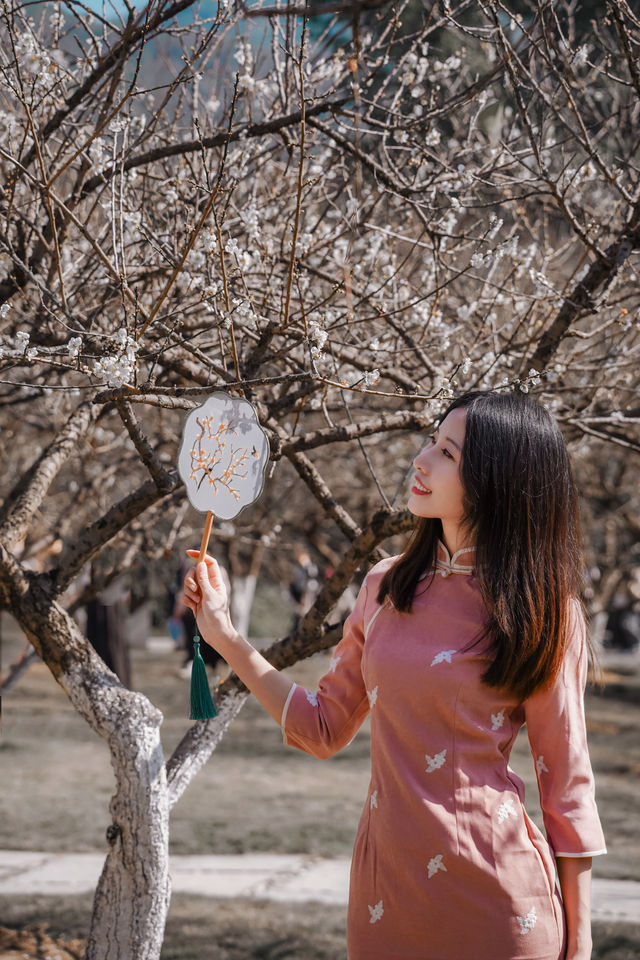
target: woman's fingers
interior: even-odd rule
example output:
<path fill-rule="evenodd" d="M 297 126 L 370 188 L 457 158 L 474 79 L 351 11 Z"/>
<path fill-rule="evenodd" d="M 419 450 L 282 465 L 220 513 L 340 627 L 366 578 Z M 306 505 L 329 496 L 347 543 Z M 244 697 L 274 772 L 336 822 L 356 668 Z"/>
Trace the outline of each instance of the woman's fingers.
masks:
<path fill-rule="evenodd" d="M 208 554 L 205 554 L 204 561 L 207 565 L 211 565 L 215 562 L 215 558 L 214 558 Z M 198 550 L 190 549 L 186 551 L 189 556 L 194 557 L 199 557 L 200 551 Z"/>

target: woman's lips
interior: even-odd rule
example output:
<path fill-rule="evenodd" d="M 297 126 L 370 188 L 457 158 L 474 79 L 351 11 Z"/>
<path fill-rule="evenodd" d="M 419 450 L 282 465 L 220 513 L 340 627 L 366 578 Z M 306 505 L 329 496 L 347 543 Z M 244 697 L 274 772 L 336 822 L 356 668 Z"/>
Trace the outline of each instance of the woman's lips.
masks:
<path fill-rule="evenodd" d="M 431 490 L 423 485 L 417 476 L 414 479 L 414 484 L 411 489 L 411 492 L 415 494 L 420 496 L 427 495 L 431 494 Z"/>

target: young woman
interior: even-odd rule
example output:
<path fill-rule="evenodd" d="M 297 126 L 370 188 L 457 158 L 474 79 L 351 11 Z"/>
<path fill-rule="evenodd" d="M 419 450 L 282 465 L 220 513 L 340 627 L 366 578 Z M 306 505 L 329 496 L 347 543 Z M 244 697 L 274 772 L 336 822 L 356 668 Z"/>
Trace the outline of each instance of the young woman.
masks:
<path fill-rule="evenodd" d="M 283 729 L 285 743 L 325 758 L 349 743 L 367 715 L 371 718 L 372 782 L 359 825 L 352 862 L 348 924 L 349 960 L 589 960 L 591 953 L 590 912 L 590 857 L 605 852 L 587 749 L 583 705 L 589 647 L 578 595 L 581 568 L 576 496 L 566 449 L 557 425 L 544 408 L 526 395 L 474 392 L 453 401 L 429 444 L 417 455 L 408 506 L 419 520 L 404 553 L 376 564 L 367 575 L 327 673 L 315 694 L 299 687 L 271 667 L 232 627 L 217 563 L 209 559 L 186 584 L 186 600 L 194 609 L 203 638 L 214 645 Z M 523 807 L 523 784 L 507 765 L 514 738 L 525 722 L 534 759 L 547 837 L 530 821 Z M 563 899 L 555 889 L 556 866 Z"/>

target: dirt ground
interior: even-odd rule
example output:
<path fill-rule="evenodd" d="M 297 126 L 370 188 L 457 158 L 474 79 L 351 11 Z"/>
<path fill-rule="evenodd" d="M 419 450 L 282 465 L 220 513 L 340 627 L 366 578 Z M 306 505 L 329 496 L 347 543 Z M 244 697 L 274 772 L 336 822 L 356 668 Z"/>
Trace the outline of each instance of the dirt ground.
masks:
<path fill-rule="evenodd" d="M 192 783 L 172 813 L 172 853 L 237 853 L 253 851 L 349 856 L 369 777 L 369 734 L 366 726 L 345 751 L 328 761 L 319 761 L 283 746 L 278 728 L 251 699 L 206 767 Z M 74 711 L 44 666 L 37 663 L 4 700 L 0 758 L 0 848 L 58 851 L 103 850 L 113 778 L 106 746 Z M 305 908 L 258 901 L 223 901 L 175 896 L 170 912 L 162 960 L 244 960 L 250 958 L 344 959 L 344 909 L 315 905 Z M 610 854 L 594 861 L 595 876 L 640 880 L 640 843 L 637 814 L 640 791 L 640 672 L 637 659 L 615 663 L 603 692 L 588 692 L 586 710 L 599 805 Z M 86 935 L 92 898 L 0 898 L 0 923 L 11 931 L 0 935 L 0 958 L 37 957 L 64 960 L 78 955 L 76 940 Z M 133 656 L 134 684 L 164 712 L 163 740 L 167 757 L 188 727 L 188 681 L 180 677 L 181 654 L 171 650 L 155 653 L 139 650 Z M 596 924 L 594 960 L 629 960 L 640 956 L 640 917 L 638 925 Z M 529 812 L 539 821 L 534 775 L 524 736 L 515 746 L 511 764 L 526 782 Z M 313 687 L 328 665 L 328 656 L 323 653 L 289 671 L 295 680 Z M 3 643 L 2 660 L 6 665 L 20 649 L 18 637 Z M 32 932 L 14 948 L 10 940 L 16 928 L 27 926 Z M 69 943 L 58 947 L 46 940 L 45 931 Z"/>
<path fill-rule="evenodd" d="M 181 895 L 172 899 L 161 960 L 347 960 L 345 946 L 345 910 L 312 903 L 308 907 L 263 901 L 245 900 L 213 900 Z M 86 931 L 91 905 L 91 897 L 60 898 L 0 898 L 0 914 L 6 927 L 0 926 L 0 960 L 80 960 L 84 945 L 80 935 Z M 595 924 L 594 929 L 594 948 L 592 960 L 636 960 L 640 955 L 640 926 L 629 924 Z"/>

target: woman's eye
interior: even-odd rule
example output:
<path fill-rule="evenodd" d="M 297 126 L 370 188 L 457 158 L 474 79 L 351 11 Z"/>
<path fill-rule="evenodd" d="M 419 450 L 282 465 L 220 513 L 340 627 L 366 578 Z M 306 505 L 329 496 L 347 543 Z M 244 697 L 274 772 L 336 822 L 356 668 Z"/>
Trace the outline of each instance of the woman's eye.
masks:
<path fill-rule="evenodd" d="M 443 454 L 448 458 L 453 460 L 454 458 L 446 448 L 443 448 Z"/>

